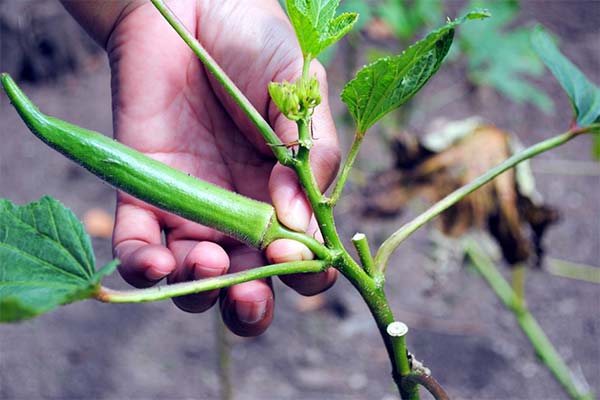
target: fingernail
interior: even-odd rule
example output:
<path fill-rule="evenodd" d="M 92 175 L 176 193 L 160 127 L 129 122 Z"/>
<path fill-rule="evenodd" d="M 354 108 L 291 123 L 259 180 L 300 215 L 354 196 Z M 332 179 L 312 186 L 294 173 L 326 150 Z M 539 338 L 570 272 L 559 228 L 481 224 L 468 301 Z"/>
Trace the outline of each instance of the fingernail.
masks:
<path fill-rule="evenodd" d="M 309 221 L 309 211 L 307 208 L 306 203 L 302 197 L 303 196 L 297 195 L 291 202 L 285 219 L 285 223 L 290 229 L 298 231 L 303 232 L 307 229 Z"/>
<path fill-rule="evenodd" d="M 158 268 L 153 268 L 151 267 L 146 270 L 144 274 L 147 279 L 151 281 L 157 281 L 163 278 L 171 272 L 172 271 L 165 271 Z"/>
<path fill-rule="evenodd" d="M 208 266 L 198 263 L 194 263 L 193 268 L 193 273 L 192 279 L 201 279 L 207 277 L 214 277 L 223 275 L 226 271 L 227 267 L 225 266 L 214 267 L 212 266 Z"/>
<path fill-rule="evenodd" d="M 236 300 L 234 305 L 236 314 L 238 319 L 242 322 L 246 324 L 254 324 L 258 322 L 263 319 L 266 313 L 268 300 L 248 302 L 246 301 L 238 301 Z"/>

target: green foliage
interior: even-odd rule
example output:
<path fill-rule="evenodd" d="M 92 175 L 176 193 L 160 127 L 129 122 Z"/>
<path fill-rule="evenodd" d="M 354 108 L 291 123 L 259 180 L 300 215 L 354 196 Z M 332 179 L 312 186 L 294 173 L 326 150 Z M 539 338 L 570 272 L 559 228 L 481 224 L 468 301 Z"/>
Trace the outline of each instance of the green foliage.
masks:
<path fill-rule="evenodd" d="M 600 89 L 589 81 L 581 71 L 562 54 L 550 36 L 542 26 L 537 26 L 532 33 L 531 40 L 533 47 L 548 68 L 559 82 L 567 94 L 571 102 L 575 115 L 576 120 L 578 125 L 583 127 L 591 124 L 595 122 L 600 122 Z"/>
<path fill-rule="evenodd" d="M 383 0 L 380 5 L 376 8 L 376 13 L 389 27 L 393 29 L 394 35 L 401 40 L 411 40 L 423 27 L 430 26 L 437 23 L 443 18 L 443 5 L 441 0 L 416 0 L 408 4 L 404 1 L 392 0 Z"/>
<path fill-rule="evenodd" d="M 286 6 L 288 14 L 296 33 L 301 48 L 305 58 L 313 58 L 317 56 L 324 50 L 339 40 L 351 30 L 358 18 L 358 14 L 354 13 L 344 13 L 336 17 L 335 15 L 340 0 L 286 0 Z"/>
<path fill-rule="evenodd" d="M 5 199 L 0 199 L 0 269 L 0 322 L 12 322 L 30 318 L 48 311 L 60 305 L 91 297 L 98 289 L 101 278 L 115 269 L 117 262 L 113 261 L 99 271 L 95 272 L 95 262 L 89 237 L 73 213 L 56 200 L 46 196 L 39 201 L 23 206 L 18 206 Z"/>
<path fill-rule="evenodd" d="M 466 58 L 469 80 L 476 85 L 491 87 L 508 98 L 518 103 L 531 103 L 544 112 L 552 111 L 553 104 L 550 98 L 528 81 L 527 77 L 539 77 L 543 72 L 543 66 L 532 49 L 529 41 L 530 31 L 526 28 L 508 28 L 518 15 L 519 6 L 517 1 L 492 1 L 473 0 L 468 4 L 467 9 L 486 6 L 493 16 L 485 25 L 479 24 L 471 24 L 463 28 L 456 41 L 459 49 Z"/>
<path fill-rule="evenodd" d="M 365 67 L 357 73 L 356 77 L 346 85 L 341 95 L 343 101 L 347 106 L 356 123 L 359 132 L 364 132 L 386 114 L 403 104 L 418 92 L 432 76 L 436 73 L 449 50 L 454 36 L 454 27 L 470 19 L 486 18 L 490 15 L 484 11 L 474 11 L 456 20 L 449 22 L 444 26 L 434 31 L 418 42 L 411 46 L 398 56 L 383 58 Z"/>

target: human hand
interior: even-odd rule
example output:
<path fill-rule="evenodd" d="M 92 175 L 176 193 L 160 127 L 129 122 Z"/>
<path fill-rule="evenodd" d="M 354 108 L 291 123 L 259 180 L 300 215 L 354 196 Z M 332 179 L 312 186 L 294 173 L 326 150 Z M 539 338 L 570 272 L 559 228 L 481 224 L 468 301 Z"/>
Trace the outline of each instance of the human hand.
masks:
<path fill-rule="evenodd" d="M 118 140 L 154 158 L 199 178 L 256 199 L 274 203 L 279 220 L 292 229 L 313 234 L 317 229 L 311 218 L 311 210 L 293 171 L 276 163 L 259 133 L 221 86 L 205 70 L 199 61 L 149 2 L 127 4 L 106 41 L 112 74 L 114 129 Z M 270 99 L 267 89 L 269 81 L 294 81 L 302 72 L 302 57 L 293 30 L 276 0 L 211 2 L 190 0 L 170 3 L 174 11 L 269 122 L 284 143 L 297 139 L 296 125 L 282 116 Z M 171 283 L 216 276 L 266 264 L 264 255 L 213 230 L 150 206 L 123 193 L 119 193 L 113 241 L 114 255 L 121 260 L 120 272 L 127 281 L 137 287 L 148 287 L 165 277 Z M 231 330 L 240 335 L 258 335 L 267 328 L 273 317 L 274 298 L 269 280 L 261 280 L 236 285 L 221 293 L 221 308 L 224 320 Z M 316 62 L 310 70 L 320 80 L 323 102 L 316 110 L 313 118 L 316 141 L 311 153 L 311 162 L 321 189 L 325 189 L 334 177 L 339 164 L 339 150 L 334 126 L 327 102 L 325 73 Z M 333 284 L 338 273 L 332 269 L 322 273 L 280 278 L 299 293 L 309 295 L 321 292 Z M 266 249 L 266 256 L 271 263 L 310 259 L 312 255 L 304 245 L 287 240 L 277 240 Z M 179 308 L 192 312 L 201 312 L 211 307 L 220 295 L 217 291 L 181 297 L 174 300 Z M 166 245 L 161 241 L 164 231 Z"/>

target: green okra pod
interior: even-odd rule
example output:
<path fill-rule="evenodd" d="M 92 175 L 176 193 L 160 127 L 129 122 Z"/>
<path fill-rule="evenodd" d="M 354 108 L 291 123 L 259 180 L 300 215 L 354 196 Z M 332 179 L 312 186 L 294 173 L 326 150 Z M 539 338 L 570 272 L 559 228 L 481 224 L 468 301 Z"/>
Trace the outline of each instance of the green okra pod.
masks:
<path fill-rule="evenodd" d="M 257 248 L 263 248 L 275 239 L 282 237 L 294 238 L 301 234 L 287 230 L 277 220 L 274 208 L 269 204 L 251 199 L 197 179 L 151 158 L 101 134 L 79 127 L 43 114 L 26 96 L 8 74 L 2 74 L 1 80 L 4 89 L 20 115 L 31 131 L 47 144 L 84 167 L 97 176 L 119 189 L 160 208 L 218 230 L 247 244 Z"/>

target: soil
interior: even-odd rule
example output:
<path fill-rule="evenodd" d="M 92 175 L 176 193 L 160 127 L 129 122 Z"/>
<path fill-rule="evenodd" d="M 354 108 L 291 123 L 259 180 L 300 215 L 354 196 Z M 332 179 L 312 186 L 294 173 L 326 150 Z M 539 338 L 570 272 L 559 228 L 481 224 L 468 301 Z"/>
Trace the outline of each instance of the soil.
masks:
<path fill-rule="evenodd" d="M 170 302 L 136 305 L 108 305 L 87 300 L 20 324 L 0 326 L 0 400 L 74 399 L 219 399 L 219 384 L 215 313 L 189 314 L 177 310 Z M 478 275 L 464 269 L 451 271 L 446 281 L 432 293 L 427 290 L 432 282 L 423 267 L 427 262 L 427 232 L 421 232 L 401 247 L 389 268 L 386 286 L 396 317 L 410 325 L 409 347 L 455 399 L 564 399 L 568 397 L 537 358 L 513 319 Z M 349 284 L 341 279 L 324 297 L 325 305 L 313 311 L 299 311 L 303 298 L 276 282 L 277 312 L 272 327 L 260 337 L 247 339 L 227 335 L 232 345 L 231 359 L 234 399 L 397 399 L 380 338 L 364 304 Z M 103 53 L 98 53 L 61 8 L 43 3 L 60 23 L 49 24 L 48 30 L 70 33 L 76 38 L 54 46 L 60 54 L 73 54 L 73 61 L 54 75 L 25 68 L 24 59 L 33 65 L 39 54 L 16 47 L 20 33 L 5 34 L 12 25 L 2 25 L 2 68 L 29 82 L 22 87 L 46 113 L 109 135 L 112 131 L 108 66 Z M 4 96 L 0 96 L 0 195 L 22 205 L 47 193 L 61 200 L 80 217 L 92 207 L 114 212 L 114 190 L 41 143 L 27 130 Z M 600 170 L 590 159 L 590 138 L 584 137 L 532 161 L 538 189 L 549 203 L 559 208 L 562 218 L 545 236 L 547 256 L 600 267 Z M 589 384 L 594 393 L 600 393 L 600 289 L 594 284 L 560 278 L 541 270 L 530 272 L 526 294 L 531 310 L 569 366 Z M 555 100 L 555 112 L 546 116 L 530 106 L 518 106 L 489 91 L 466 95 L 437 112 L 450 120 L 478 114 L 501 128 L 515 132 L 527 146 L 568 128 L 570 105 L 551 76 L 547 73 L 539 83 Z M 536 18 L 563 39 L 563 50 L 596 84 L 600 83 L 600 4 L 596 1 L 523 1 L 523 23 Z M 359 229 L 368 234 L 374 246 L 412 214 L 389 220 L 367 220 L 351 213 L 357 199 L 350 187 L 348 200 L 340 206 L 339 227 L 347 240 Z M 384 167 L 387 159 L 375 136 L 368 138 L 360 167 L 365 170 Z M 421 95 L 423 99 L 452 84 L 460 70 L 450 66 L 434 78 Z M 112 258 L 109 239 L 93 239 L 99 266 Z M 40 2 L 0 1 L 0 17 L 17 6 L 28 12 Z M 330 73 L 332 100 L 341 109 L 336 96 L 341 80 L 334 70 Z M 106 287 L 127 288 L 117 273 L 105 280 Z M 584 167 L 583 173 L 562 166 Z M 339 134 L 349 138 L 342 123 Z"/>

